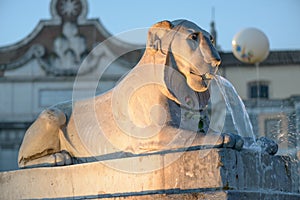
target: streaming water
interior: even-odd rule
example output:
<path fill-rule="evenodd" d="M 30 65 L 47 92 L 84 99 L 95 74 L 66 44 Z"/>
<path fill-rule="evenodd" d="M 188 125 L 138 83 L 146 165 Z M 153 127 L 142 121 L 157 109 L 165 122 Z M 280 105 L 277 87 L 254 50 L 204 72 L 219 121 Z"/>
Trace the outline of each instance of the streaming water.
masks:
<path fill-rule="evenodd" d="M 215 85 L 217 86 L 225 104 L 227 113 L 227 117 L 229 117 L 232 122 L 232 124 L 238 135 L 252 139 L 255 142 L 251 144 L 254 147 L 256 143 L 256 139 L 250 119 L 244 104 L 234 87 L 228 80 L 221 76 L 217 75 L 214 79 Z M 226 120 L 224 125 L 226 130 L 226 124 L 228 120 Z"/>

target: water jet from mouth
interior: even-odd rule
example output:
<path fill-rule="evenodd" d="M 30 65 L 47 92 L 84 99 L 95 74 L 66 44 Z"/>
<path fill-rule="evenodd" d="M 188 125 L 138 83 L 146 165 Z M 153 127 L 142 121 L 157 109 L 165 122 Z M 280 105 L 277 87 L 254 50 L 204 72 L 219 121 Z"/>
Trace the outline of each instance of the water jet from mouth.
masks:
<path fill-rule="evenodd" d="M 234 87 L 228 80 L 221 76 L 215 75 L 211 82 L 210 86 L 211 100 L 211 109 L 213 112 L 213 107 L 218 107 L 225 110 L 224 114 L 220 113 L 220 109 L 214 109 L 219 111 L 216 113 L 211 113 L 213 119 L 210 121 L 214 121 L 211 123 L 224 123 L 222 126 L 222 131 L 220 128 L 220 124 L 212 124 L 212 128 L 217 127 L 218 131 L 224 132 L 224 133 L 228 132 L 232 133 L 237 134 L 248 140 L 245 144 L 245 148 L 258 148 L 256 141 L 256 137 L 253 131 L 252 123 L 251 122 L 245 106 L 242 100 L 238 94 Z M 219 119 L 222 117 L 226 118 L 222 120 Z"/>

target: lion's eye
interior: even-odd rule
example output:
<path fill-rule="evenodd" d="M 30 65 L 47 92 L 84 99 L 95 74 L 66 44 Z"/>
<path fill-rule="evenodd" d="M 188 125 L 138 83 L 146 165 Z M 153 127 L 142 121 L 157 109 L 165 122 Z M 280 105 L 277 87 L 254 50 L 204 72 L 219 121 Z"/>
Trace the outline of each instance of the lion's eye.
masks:
<path fill-rule="evenodd" d="M 196 33 L 194 33 L 190 35 L 190 38 L 195 41 L 198 41 L 198 34 Z"/>

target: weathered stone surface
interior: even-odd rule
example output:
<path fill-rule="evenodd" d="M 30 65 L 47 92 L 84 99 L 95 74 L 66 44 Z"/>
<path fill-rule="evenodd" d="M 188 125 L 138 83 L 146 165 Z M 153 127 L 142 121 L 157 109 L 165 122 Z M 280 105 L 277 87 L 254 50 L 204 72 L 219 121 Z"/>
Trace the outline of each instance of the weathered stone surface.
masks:
<path fill-rule="evenodd" d="M 179 157 L 180 153 L 177 153 L 164 156 L 165 164 L 169 160 L 173 160 L 174 157 L 178 157 L 180 158 L 164 168 L 165 182 L 165 188 L 174 189 L 178 188 L 183 189 L 208 188 L 215 188 L 217 189 L 223 186 L 221 174 L 221 158 L 219 155 L 220 150 L 214 149 L 206 149 L 208 150 L 195 151 L 187 152 Z"/>
<path fill-rule="evenodd" d="M 139 154 L 144 152 L 164 150 L 191 146 L 192 141 L 198 144 L 204 145 L 223 146 L 239 149 L 243 146 L 233 144 L 243 140 L 233 135 L 227 135 L 226 139 L 220 138 L 220 134 L 195 134 L 197 132 L 206 133 L 210 124 L 205 109 L 210 98 L 210 85 L 215 76 L 221 61 L 218 51 L 214 47 L 210 34 L 192 22 L 185 20 L 176 20 L 171 22 L 166 20 L 155 24 L 149 29 L 146 48 L 143 56 L 135 67 L 110 91 L 96 96 L 87 96 L 83 99 L 73 98 L 73 102 L 63 102 L 52 106 L 43 111 L 25 133 L 19 152 L 18 161 L 20 168 L 43 166 L 58 166 L 71 164 L 69 157 L 76 159 L 97 156 L 124 151 Z M 74 65 L 74 60 L 66 58 L 64 48 L 73 53 L 77 57 L 87 50 L 82 36 L 77 35 L 78 29 L 76 25 L 69 22 L 62 25 L 62 36 L 58 36 L 54 41 L 54 52 L 57 57 L 49 60 L 50 63 L 69 69 L 68 64 Z M 214 109 L 212 116 L 217 115 L 214 119 L 221 118 L 218 122 L 214 120 L 215 127 L 209 127 L 218 133 L 223 126 L 225 117 L 225 108 Z M 110 42 L 106 41 L 94 49 L 92 54 L 84 60 L 90 63 L 98 55 L 102 56 L 103 46 Z M 73 97 L 76 97 L 81 87 L 80 80 L 74 81 Z M 75 69 L 80 74 L 85 65 L 84 61 L 79 70 Z M 215 101 L 222 99 L 220 95 L 215 95 Z M 108 60 L 107 63 L 100 63 L 103 68 L 108 65 Z M 69 154 L 57 154 L 57 153 L 65 152 Z M 84 162 L 85 158 L 79 161 Z"/>
<path fill-rule="evenodd" d="M 245 191 L 215 191 L 213 192 L 195 192 L 176 194 L 159 194 L 149 195 L 133 196 L 123 197 L 105 198 L 102 200 L 158 200 L 156 199 L 163 200 L 179 200 L 177 199 L 184 200 L 299 200 L 300 196 L 300 195 L 289 193 L 268 192 L 250 191 L 251 192 Z"/>
<path fill-rule="evenodd" d="M 146 155 L 145 154 L 136 156 L 89 163 L 60 167 L 36 168 L 0 173 L 0 199 L 66 198 L 75 199 L 87 198 L 94 199 L 100 198 L 115 199 L 210 199 L 300 199 L 298 177 L 296 164 L 287 157 L 269 155 L 247 150 L 238 151 L 230 149 L 214 149 L 165 152 Z"/>

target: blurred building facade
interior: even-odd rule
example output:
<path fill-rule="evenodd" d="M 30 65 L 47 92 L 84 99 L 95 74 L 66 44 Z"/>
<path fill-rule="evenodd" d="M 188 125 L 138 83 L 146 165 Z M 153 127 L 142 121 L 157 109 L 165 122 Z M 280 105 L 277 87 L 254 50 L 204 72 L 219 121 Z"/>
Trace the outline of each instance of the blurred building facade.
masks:
<path fill-rule="evenodd" d="M 17 169 L 17 153 L 25 131 L 43 109 L 59 102 L 71 100 L 75 81 L 77 80 L 76 90 L 78 95 L 85 96 L 92 94 L 99 94 L 113 87 L 118 80 L 135 65 L 143 53 L 144 45 L 134 45 L 120 40 L 114 37 L 109 33 L 98 19 L 87 19 L 88 5 L 86 0 L 76 0 L 72 1 L 56 0 L 51 0 L 50 7 L 52 18 L 48 20 L 41 20 L 32 33 L 18 43 L 0 48 L 0 170 Z M 95 50 L 95 47 L 100 43 L 104 45 Z M 88 59 L 85 59 L 89 53 Z M 98 80 L 101 74 L 101 79 Z"/>
<path fill-rule="evenodd" d="M 26 130 L 42 110 L 56 103 L 72 99 L 74 84 L 80 76 L 80 85 L 76 88 L 79 94 L 99 94 L 113 87 L 119 79 L 131 69 L 139 60 L 143 53 L 144 45 L 135 45 L 113 38 L 98 19 L 87 19 L 87 0 L 64 1 L 60 0 L 51 0 L 50 7 L 52 18 L 48 20 L 42 20 L 30 35 L 18 43 L 0 48 L 0 171 L 17 169 L 17 154 L 24 134 Z M 267 59 L 257 69 L 255 66 L 243 64 L 235 58 L 231 52 L 221 52 L 222 62 L 220 69 L 220 73 L 233 83 L 245 103 L 251 119 L 255 133 L 259 136 L 265 135 L 278 141 L 283 154 L 286 149 L 296 149 L 299 142 L 300 118 L 300 82 L 300 51 L 272 51 Z M 104 45 L 98 50 L 91 50 L 105 40 Z M 98 75 L 103 74 L 100 80 Z M 93 55 L 86 58 L 88 54 Z"/>

